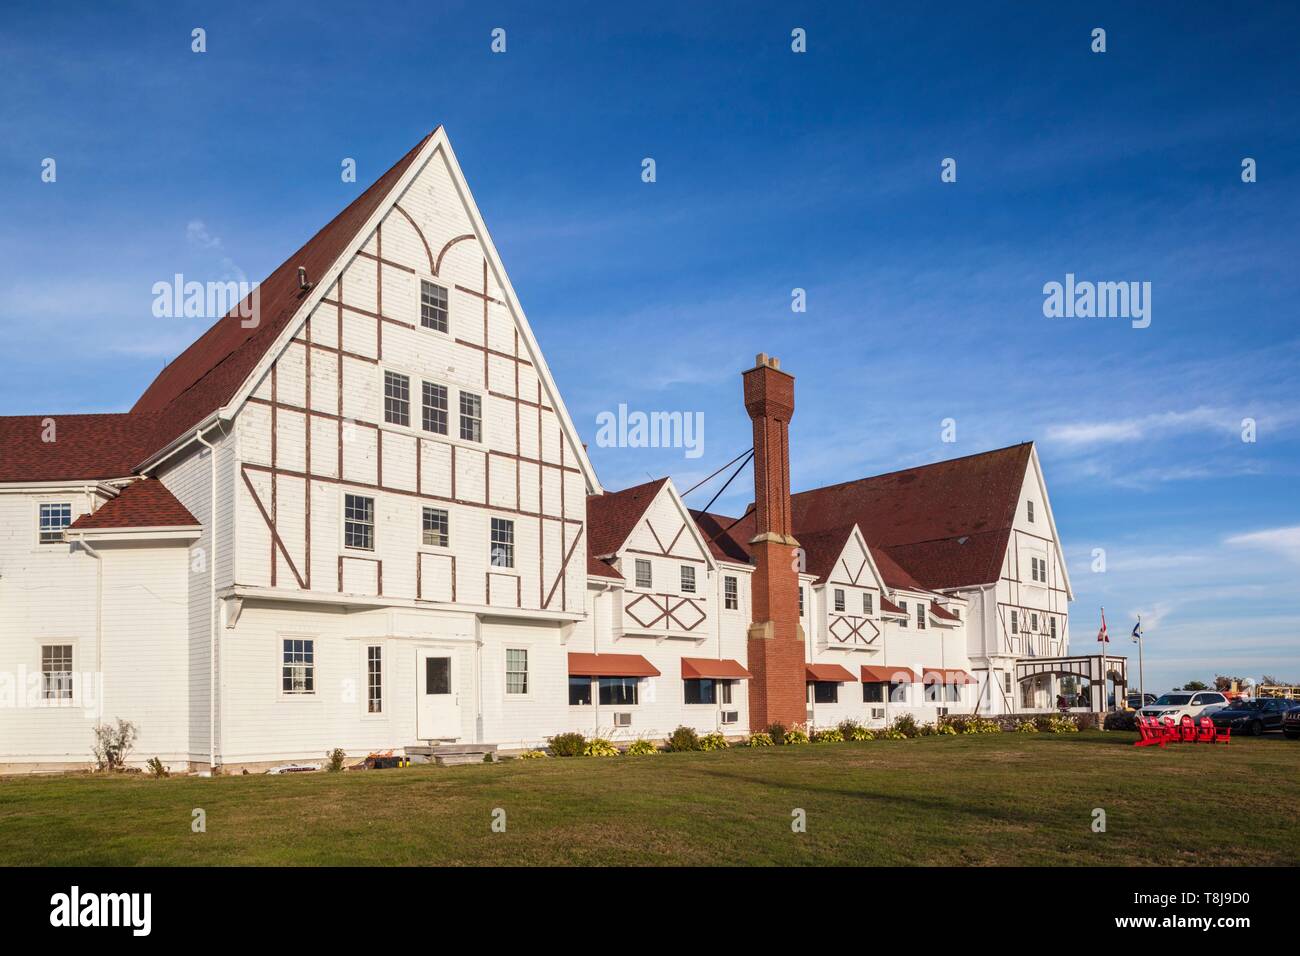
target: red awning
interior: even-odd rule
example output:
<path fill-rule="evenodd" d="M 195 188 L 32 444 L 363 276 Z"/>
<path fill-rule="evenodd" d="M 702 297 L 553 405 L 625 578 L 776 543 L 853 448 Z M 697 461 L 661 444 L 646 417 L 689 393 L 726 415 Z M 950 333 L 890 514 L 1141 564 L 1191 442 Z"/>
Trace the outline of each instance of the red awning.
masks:
<path fill-rule="evenodd" d="M 852 682 L 856 680 L 850 671 L 837 664 L 806 664 L 806 681 L 819 682 Z"/>
<path fill-rule="evenodd" d="M 978 682 L 968 673 L 959 669 L 925 668 L 923 682 L 929 684 L 939 683 L 946 684 L 973 684 Z"/>
<path fill-rule="evenodd" d="M 861 665 L 861 680 L 865 683 L 915 683 L 917 679 L 915 672 L 909 668 L 903 667 L 871 666 Z"/>
<path fill-rule="evenodd" d="M 681 658 L 682 679 L 749 679 L 753 676 L 737 661 L 725 659 Z"/>
<path fill-rule="evenodd" d="M 906 615 L 902 608 L 883 596 L 880 597 L 880 606 L 882 613 L 886 613 L 900 615 Z"/>
<path fill-rule="evenodd" d="M 633 654 L 612 654 L 568 653 L 569 676 L 605 677 L 656 677 L 662 673 L 642 656 Z"/>
<path fill-rule="evenodd" d="M 930 607 L 931 613 L 941 619 L 951 621 L 959 621 L 960 617 L 937 603 L 931 600 Z"/>

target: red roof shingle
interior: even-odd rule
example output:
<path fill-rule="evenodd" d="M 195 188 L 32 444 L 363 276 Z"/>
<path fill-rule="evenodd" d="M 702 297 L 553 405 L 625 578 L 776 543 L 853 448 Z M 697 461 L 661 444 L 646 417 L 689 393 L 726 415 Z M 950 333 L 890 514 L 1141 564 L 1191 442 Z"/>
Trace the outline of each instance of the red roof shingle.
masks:
<path fill-rule="evenodd" d="M 130 476 L 151 448 L 158 426 L 155 415 L 95 414 L 0 417 L 0 481 L 45 481 L 110 479 Z"/>
<path fill-rule="evenodd" d="M 172 494 L 158 479 L 151 478 L 133 482 L 125 487 L 117 496 L 107 501 L 95 512 L 82 515 L 68 527 L 72 530 L 151 528 L 166 527 L 198 527 L 199 522 Z"/>
<path fill-rule="evenodd" d="M 662 478 L 617 492 L 587 496 L 587 527 L 589 555 L 597 558 L 613 554 L 620 549 L 668 479 Z"/>

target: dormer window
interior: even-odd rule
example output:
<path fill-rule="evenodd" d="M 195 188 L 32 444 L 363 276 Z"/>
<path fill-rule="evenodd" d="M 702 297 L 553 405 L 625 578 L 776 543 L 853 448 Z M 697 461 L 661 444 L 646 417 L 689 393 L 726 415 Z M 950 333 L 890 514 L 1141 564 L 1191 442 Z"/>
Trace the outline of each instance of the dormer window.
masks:
<path fill-rule="evenodd" d="M 916 623 L 918 629 L 925 629 L 927 625 L 926 620 L 926 606 L 925 602 L 918 602 L 916 605 Z"/>

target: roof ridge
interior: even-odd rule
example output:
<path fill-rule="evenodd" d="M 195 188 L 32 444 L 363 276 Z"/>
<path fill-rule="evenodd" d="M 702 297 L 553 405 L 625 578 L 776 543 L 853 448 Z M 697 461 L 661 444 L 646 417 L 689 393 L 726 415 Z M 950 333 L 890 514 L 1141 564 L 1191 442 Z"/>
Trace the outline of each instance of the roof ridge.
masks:
<path fill-rule="evenodd" d="M 884 478 L 908 472 L 915 471 L 991 455 L 1033 445 L 1031 440 L 1003 447 L 923 464 L 858 478 L 802 490 L 791 494 L 791 498 L 811 493 L 877 479 Z"/>

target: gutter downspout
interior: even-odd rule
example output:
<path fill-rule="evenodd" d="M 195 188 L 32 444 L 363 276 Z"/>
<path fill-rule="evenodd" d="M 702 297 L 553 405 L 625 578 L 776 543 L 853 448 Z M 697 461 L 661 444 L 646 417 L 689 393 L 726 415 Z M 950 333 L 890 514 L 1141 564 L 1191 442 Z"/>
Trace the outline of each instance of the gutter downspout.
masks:
<path fill-rule="evenodd" d="M 209 569 L 210 632 L 209 719 L 209 777 L 216 774 L 216 692 L 217 610 L 215 575 L 217 544 L 217 495 L 216 446 L 205 440 L 201 427 L 195 430 L 195 440 L 210 451 L 210 478 L 209 549 L 208 559 Z"/>
<path fill-rule="evenodd" d="M 103 722 L 103 576 L 102 555 L 86 542 L 84 535 L 77 538 L 78 545 L 97 561 L 96 602 L 96 675 L 100 683 L 96 696 L 96 725 Z"/>

